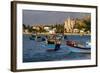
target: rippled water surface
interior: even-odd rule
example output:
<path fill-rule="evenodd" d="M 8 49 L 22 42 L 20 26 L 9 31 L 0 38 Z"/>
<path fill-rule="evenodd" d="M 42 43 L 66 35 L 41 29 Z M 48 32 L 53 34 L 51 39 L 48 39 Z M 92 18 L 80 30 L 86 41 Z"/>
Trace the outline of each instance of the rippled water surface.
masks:
<path fill-rule="evenodd" d="M 23 37 L 23 62 L 36 62 L 49 61 L 53 61 L 68 60 L 77 60 L 90 59 L 91 57 L 91 53 L 87 53 L 83 52 L 85 53 L 80 52 L 85 50 L 70 47 L 65 44 L 65 40 L 76 40 L 82 42 L 80 41 L 85 42 L 90 41 L 90 36 L 88 35 L 83 36 L 75 35 L 68 35 L 67 38 L 65 38 L 61 45 L 61 49 L 57 51 L 49 51 L 49 52 L 46 50 L 50 49 L 54 49 L 55 45 L 49 45 L 45 43 L 45 40 L 44 42 L 40 42 L 33 40 L 31 40 L 29 39 L 30 35 L 28 35 L 24 34 Z"/>

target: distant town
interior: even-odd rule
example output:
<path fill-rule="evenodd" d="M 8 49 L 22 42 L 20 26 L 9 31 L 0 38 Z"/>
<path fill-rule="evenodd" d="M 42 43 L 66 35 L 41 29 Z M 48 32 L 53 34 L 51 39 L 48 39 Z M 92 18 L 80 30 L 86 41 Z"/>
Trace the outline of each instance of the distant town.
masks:
<path fill-rule="evenodd" d="M 29 25 L 23 24 L 23 34 L 30 34 L 34 33 L 39 34 L 54 34 L 58 33 L 65 34 L 89 34 L 90 36 L 91 30 L 91 17 L 89 16 L 85 16 L 85 17 L 78 19 L 80 18 L 69 18 L 71 17 L 65 18 L 67 19 L 63 21 L 65 22 L 58 24 L 60 23 L 52 24 L 37 24 Z"/>

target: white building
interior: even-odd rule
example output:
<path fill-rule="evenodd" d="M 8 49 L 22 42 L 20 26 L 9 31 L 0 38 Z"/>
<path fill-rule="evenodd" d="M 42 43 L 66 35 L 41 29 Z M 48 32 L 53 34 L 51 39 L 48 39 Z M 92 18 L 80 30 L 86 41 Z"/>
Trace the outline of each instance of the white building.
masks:
<path fill-rule="evenodd" d="M 51 28 L 46 26 L 43 28 L 47 31 L 51 30 L 49 29 Z"/>
<path fill-rule="evenodd" d="M 24 32 L 27 33 L 29 32 L 28 29 L 25 29 Z"/>
<path fill-rule="evenodd" d="M 51 30 L 50 29 L 49 34 L 55 34 L 55 31 L 53 30 Z"/>
<path fill-rule="evenodd" d="M 74 34 L 75 33 L 79 33 L 81 31 L 78 29 L 73 29 Z"/>

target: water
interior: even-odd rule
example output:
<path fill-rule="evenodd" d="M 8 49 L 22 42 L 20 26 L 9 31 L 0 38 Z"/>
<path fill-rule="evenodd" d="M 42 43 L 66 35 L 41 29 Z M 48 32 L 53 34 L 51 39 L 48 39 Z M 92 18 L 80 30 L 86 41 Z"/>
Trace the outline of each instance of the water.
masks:
<path fill-rule="evenodd" d="M 87 53 L 88 50 L 85 50 L 85 51 L 82 49 L 74 48 L 70 47 L 65 44 L 65 40 L 76 40 L 80 42 L 80 41 L 85 42 L 90 41 L 90 36 L 88 35 L 82 36 L 82 37 L 78 35 L 69 35 L 66 37 L 65 38 L 62 42 L 61 47 L 61 49 L 57 51 L 52 51 L 48 52 L 47 49 L 54 49 L 55 45 L 47 45 L 44 40 L 44 42 L 40 42 L 33 40 L 31 40 L 29 39 L 30 35 L 25 35 L 24 33 L 23 38 L 23 62 L 36 62 L 49 61 L 53 61 L 68 60 L 80 60 L 87 59 L 91 59 L 91 53 Z"/>

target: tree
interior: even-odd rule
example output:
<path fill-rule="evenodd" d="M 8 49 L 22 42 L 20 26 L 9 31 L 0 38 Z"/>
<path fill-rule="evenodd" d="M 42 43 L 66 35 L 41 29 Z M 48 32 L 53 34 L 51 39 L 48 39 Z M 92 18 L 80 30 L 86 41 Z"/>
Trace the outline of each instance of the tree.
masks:
<path fill-rule="evenodd" d="M 81 30 L 81 29 L 85 29 L 85 31 L 91 31 L 91 22 L 90 18 L 86 19 L 88 18 L 84 18 L 82 19 L 78 19 L 77 18 L 76 23 L 74 27 L 75 28 Z"/>
<path fill-rule="evenodd" d="M 85 30 L 86 31 L 91 31 L 91 20 L 89 18 L 88 20 L 84 20 L 85 25 L 86 23 Z"/>
<path fill-rule="evenodd" d="M 63 33 L 64 31 L 64 24 L 57 24 L 55 25 L 56 31 L 56 33 Z"/>
<path fill-rule="evenodd" d="M 23 29 L 27 29 L 27 27 L 24 23 L 23 25 Z"/>

